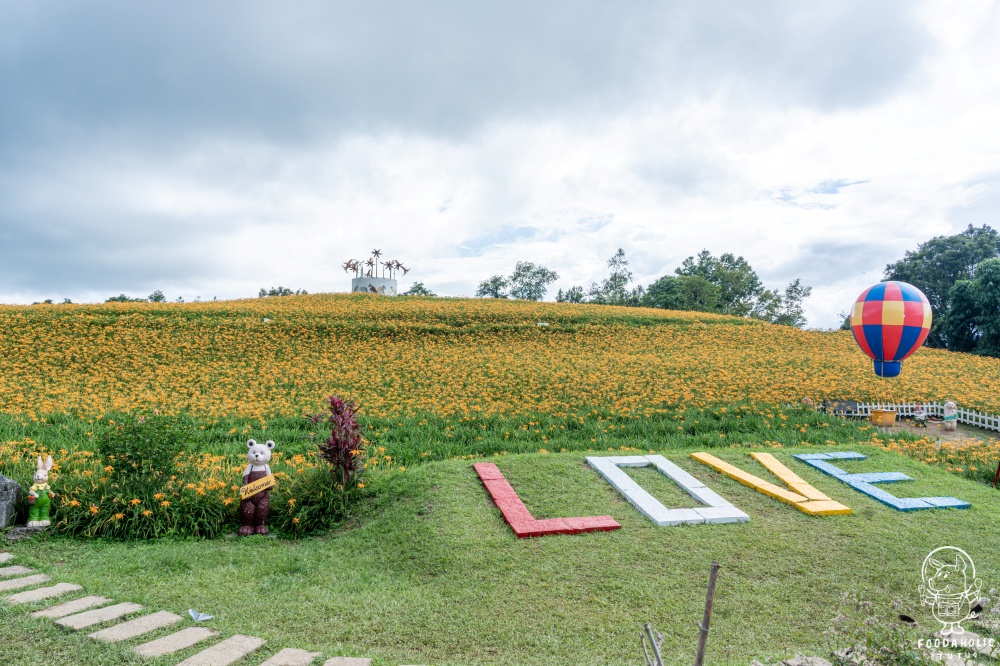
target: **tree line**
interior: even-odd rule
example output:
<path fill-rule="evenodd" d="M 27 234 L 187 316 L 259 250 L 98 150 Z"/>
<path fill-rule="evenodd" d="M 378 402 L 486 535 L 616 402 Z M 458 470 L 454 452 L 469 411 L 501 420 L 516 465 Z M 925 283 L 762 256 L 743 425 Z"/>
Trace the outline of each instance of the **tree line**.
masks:
<path fill-rule="evenodd" d="M 587 288 L 578 285 L 557 293 L 557 302 L 588 303 L 710 312 L 755 318 L 777 324 L 802 327 L 806 323 L 802 303 L 811 294 L 811 287 L 803 285 L 799 279 L 794 280 L 781 291 L 767 288 L 749 263 L 741 256 L 725 253 L 717 258 L 707 250 L 686 259 L 672 274 L 664 275 L 649 285 L 630 288 L 634 278 L 622 248 L 606 262 L 610 274 L 599 282 L 594 282 Z M 510 297 L 537 301 L 544 297 L 549 285 L 558 279 L 558 274 L 545 267 L 529 262 L 518 262 L 511 276 L 494 275 L 481 282 L 476 293 L 477 297 L 506 298 Z"/>
<path fill-rule="evenodd" d="M 970 224 L 964 232 L 949 236 L 939 236 L 920 244 L 916 250 L 906 252 L 903 258 L 886 266 L 883 279 L 905 281 L 924 291 L 932 307 L 932 326 L 927 341 L 928 346 L 1000 358 L 1000 234 L 987 225 L 977 228 Z M 850 328 L 850 321 L 847 316 L 843 327 Z"/>

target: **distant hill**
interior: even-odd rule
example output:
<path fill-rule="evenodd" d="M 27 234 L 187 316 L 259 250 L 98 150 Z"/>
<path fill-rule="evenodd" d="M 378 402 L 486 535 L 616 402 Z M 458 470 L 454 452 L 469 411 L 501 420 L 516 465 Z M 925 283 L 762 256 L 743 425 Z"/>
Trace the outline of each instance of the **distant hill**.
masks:
<path fill-rule="evenodd" d="M 798 402 L 802 397 L 867 399 L 881 388 L 849 332 L 815 332 L 713 314 L 588 305 L 511 301 L 320 294 L 204 303 L 109 303 L 97 305 L 0 306 L 0 412 L 77 412 L 83 414 L 149 409 L 209 416 L 237 415 L 256 416 L 295 415 L 314 409 L 325 394 L 337 393 L 357 399 L 371 415 L 550 413 L 556 415 L 583 414 L 594 408 L 638 417 L 678 406 L 696 407 L 744 401 L 771 404 Z M 901 379 L 886 383 L 888 396 L 899 399 L 954 399 L 961 404 L 1000 412 L 1000 361 L 924 348 L 905 362 Z"/>

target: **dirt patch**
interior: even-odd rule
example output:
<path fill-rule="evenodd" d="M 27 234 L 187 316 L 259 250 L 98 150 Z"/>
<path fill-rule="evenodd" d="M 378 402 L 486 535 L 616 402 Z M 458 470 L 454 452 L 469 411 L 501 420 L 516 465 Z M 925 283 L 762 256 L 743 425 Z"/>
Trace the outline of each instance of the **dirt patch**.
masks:
<path fill-rule="evenodd" d="M 961 424 L 957 425 L 957 430 L 953 431 L 944 430 L 941 423 L 928 422 L 926 428 L 915 427 L 913 420 L 906 420 L 897 420 L 895 426 L 888 429 L 889 433 L 905 431 L 920 436 L 929 436 L 939 441 L 952 442 L 959 442 L 970 439 L 976 439 L 984 441 L 991 439 L 1000 439 L 1000 433 L 985 430 Z"/>

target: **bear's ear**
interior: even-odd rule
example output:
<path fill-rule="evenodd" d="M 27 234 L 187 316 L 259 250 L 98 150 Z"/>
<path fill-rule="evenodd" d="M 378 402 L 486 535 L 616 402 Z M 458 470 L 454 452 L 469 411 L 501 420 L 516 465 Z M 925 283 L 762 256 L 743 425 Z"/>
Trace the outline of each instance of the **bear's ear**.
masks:
<path fill-rule="evenodd" d="M 275 442 L 271 440 L 266 441 L 266 445 L 269 449 L 273 449 L 275 446 Z"/>
<path fill-rule="evenodd" d="M 249 441 L 248 439 L 247 445 L 248 449 L 251 448 L 257 444 L 255 440 L 251 439 Z"/>

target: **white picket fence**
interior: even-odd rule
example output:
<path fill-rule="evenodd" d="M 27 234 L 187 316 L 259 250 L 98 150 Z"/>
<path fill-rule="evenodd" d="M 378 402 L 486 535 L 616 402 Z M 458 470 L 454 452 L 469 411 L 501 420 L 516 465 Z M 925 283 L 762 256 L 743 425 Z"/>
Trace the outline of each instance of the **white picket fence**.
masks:
<path fill-rule="evenodd" d="M 1000 416 L 979 412 L 958 407 L 958 422 L 994 431 L 1000 431 Z M 918 403 L 858 403 L 858 416 L 869 416 L 872 409 L 883 410 L 894 410 L 900 417 L 913 416 Z M 944 417 L 944 403 L 924 403 L 928 415 Z"/>

